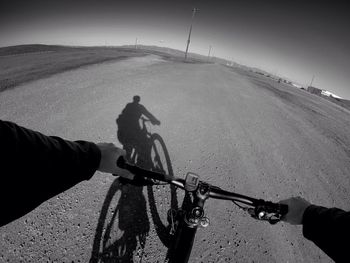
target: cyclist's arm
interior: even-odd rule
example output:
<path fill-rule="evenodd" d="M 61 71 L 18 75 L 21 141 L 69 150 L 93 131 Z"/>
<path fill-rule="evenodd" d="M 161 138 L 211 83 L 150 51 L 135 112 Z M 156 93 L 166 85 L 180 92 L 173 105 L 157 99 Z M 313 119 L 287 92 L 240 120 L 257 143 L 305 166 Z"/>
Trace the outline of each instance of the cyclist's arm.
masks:
<path fill-rule="evenodd" d="M 350 233 L 350 213 L 337 208 L 327 208 L 319 206 L 311 205 L 305 210 L 303 217 L 303 236 L 312 241 L 326 253 L 330 257 L 337 262 L 344 262 L 349 260 L 349 255 L 348 248 Z"/>
<path fill-rule="evenodd" d="M 142 114 L 146 116 L 153 124 L 160 124 L 160 121 L 155 117 L 142 105 L 140 105 Z"/>
<path fill-rule="evenodd" d="M 1 164 L 0 204 L 1 209 L 0 226 L 9 222 L 23 215 L 36 207 L 46 200 L 68 189 L 78 183 L 84 180 L 90 179 L 99 167 L 101 158 L 101 152 L 98 146 L 93 143 L 84 141 L 68 141 L 58 137 L 46 136 L 40 133 L 19 126 L 13 123 L 0 120 L 0 160 Z"/>
<path fill-rule="evenodd" d="M 91 142 L 83 141 L 77 141 L 73 142 L 54 136 L 47 136 L 35 131 L 25 128 L 19 126 L 14 123 L 4 121 L 0 121 L 1 145 L 1 153 L 8 162 L 4 165 L 8 167 L 10 162 L 14 165 L 10 168 L 12 172 L 23 171 L 29 172 L 32 170 L 37 172 L 42 171 L 52 173 L 58 173 L 55 171 L 74 171 L 75 177 L 79 180 L 83 180 L 88 179 L 92 176 L 99 166 L 101 156 L 101 152 L 97 145 Z M 26 167 L 23 167 L 22 163 L 26 163 Z"/>

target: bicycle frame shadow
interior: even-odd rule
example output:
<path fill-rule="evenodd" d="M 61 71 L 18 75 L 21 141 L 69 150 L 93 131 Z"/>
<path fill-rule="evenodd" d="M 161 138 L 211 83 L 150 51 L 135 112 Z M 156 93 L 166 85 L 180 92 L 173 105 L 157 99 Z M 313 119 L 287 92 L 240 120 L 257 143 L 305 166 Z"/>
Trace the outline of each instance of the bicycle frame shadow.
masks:
<path fill-rule="evenodd" d="M 137 255 L 142 261 L 143 251 L 150 228 L 150 222 L 147 214 L 146 199 L 143 193 L 143 186 L 135 186 L 128 184 L 122 184 L 119 179 L 116 179 L 109 188 L 102 207 L 95 233 L 90 263 L 105 262 L 134 262 L 134 254 L 137 249 Z M 139 130 L 134 130 L 139 124 L 139 119 L 137 124 L 133 123 L 128 125 L 117 121 L 118 128 L 117 133 L 119 139 L 127 153 L 127 160 L 145 169 L 151 170 L 155 168 L 155 165 L 151 155 L 151 151 L 153 140 L 158 140 L 166 156 L 169 174 L 173 175 L 170 158 L 164 142 L 160 135 L 156 134 L 150 136 L 145 125 Z M 148 198 L 150 209 L 157 234 L 162 242 L 167 246 L 168 241 L 166 234 L 169 230 L 164 228 L 159 218 L 153 216 L 157 209 L 154 196 L 152 190 L 152 186 L 147 186 Z M 140 112 L 150 118 L 150 113 Z M 114 200 L 118 203 L 112 208 Z M 175 202 L 172 206 L 177 205 Z"/>

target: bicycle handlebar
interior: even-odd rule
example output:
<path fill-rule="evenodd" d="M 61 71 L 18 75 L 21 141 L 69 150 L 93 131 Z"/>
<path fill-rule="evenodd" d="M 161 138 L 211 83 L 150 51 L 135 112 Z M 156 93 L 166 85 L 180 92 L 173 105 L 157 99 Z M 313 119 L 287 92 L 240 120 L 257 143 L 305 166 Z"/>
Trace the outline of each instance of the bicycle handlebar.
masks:
<path fill-rule="evenodd" d="M 272 224 L 274 224 L 280 221 L 282 217 L 288 213 L 288 206 L 284 204 L 275 203 L 261 199 L 257 199 L 247 196 L 232 192 L 226 191 L 217 186 L 211 185 L 201 180 L 197 189 L 200 193 L 203 189 L 208 192 L 208 197 L 216 199 L 229 200 L 233 202 L 241 208 L 246 211 L 254 218 L 260 220 L 265 220 Z M 122 156 L 117 161 L 117 166 L 123 169 L 125 169 L 137 176 L 142 176 L 142 177 L 164 182 L 174 185 L 184 190 L 185 190 L 185 181 L 184 179 L 156 172 L 143 169 L 134 165 L 128 164 Z M 252 207 L 242 207 L 235 202 L 239 202 Z"/>
<path fill-rule="evenodd" d="M 144 122 L 151 122 L 151 120 L 142 116 L 141 115 L 140 120 L 142 120 Z"/>

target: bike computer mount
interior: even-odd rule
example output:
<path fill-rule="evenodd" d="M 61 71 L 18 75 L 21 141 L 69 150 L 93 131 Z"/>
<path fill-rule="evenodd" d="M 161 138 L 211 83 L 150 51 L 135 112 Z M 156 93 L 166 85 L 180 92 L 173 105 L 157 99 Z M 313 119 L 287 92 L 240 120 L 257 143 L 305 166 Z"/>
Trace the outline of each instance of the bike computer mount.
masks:
<path fill-rule="evenodd" d="M 185 179 L 185 190 L 189 192 L 195 192 L 197 190 L 199 183 L 199 176 L 196 174 L 189 172 L 188 172 Z"/>
<path fill-rule="evenodd" d="M 209 224 L 209 219 L 204 215 L 204 211 L 203 207 L 204 203 L 208 196 L 210 188 L 206 183 L 200 182 L 198 175 L 191 172 L 186 174 L 185 183 L 185 190 L 194 194 L 195 196 L 195 200 L 192 207 L 188 213 L 184 216 L 185 221 L 189 227 L 198 227 L 196 226 L 207 227 Z"/>

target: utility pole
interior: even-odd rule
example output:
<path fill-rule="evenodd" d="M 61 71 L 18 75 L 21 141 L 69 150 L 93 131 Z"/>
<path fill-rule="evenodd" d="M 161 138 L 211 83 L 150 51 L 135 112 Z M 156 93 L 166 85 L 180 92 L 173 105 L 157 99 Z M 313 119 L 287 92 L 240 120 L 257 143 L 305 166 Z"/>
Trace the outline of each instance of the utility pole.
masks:
<path fill-rule="evenodd" d="M 188 50 L 189 48 L 190 40 L 192 29 L 193 22 L 194 18 L 196 12 L 200 10 L 196 8 L 193 8 L 192 13 L 191 25 L 190 26 L 189 35 L 188 37 L 186 50 L 185 55 L 185 61 L 187 58 Z"/>
<path fill-rule="evenodd" d="M 311 82 L 309 86 L 312 86 L 312 84 L 314 80 L 314 77 L 316 76 L 313 75 Z"/>
<path fill-rule="evenodd" d="M 135 44 L 135 49 L 137 49 L 137 43 L 138 39 L 136 37 Z"/>
<path fill-rule="evenodd" d="M 207 61 L 208 62 L 209 62 L 211 49 L 212 49 L 212 47 L 210 44 L 209 49 Z"/>

